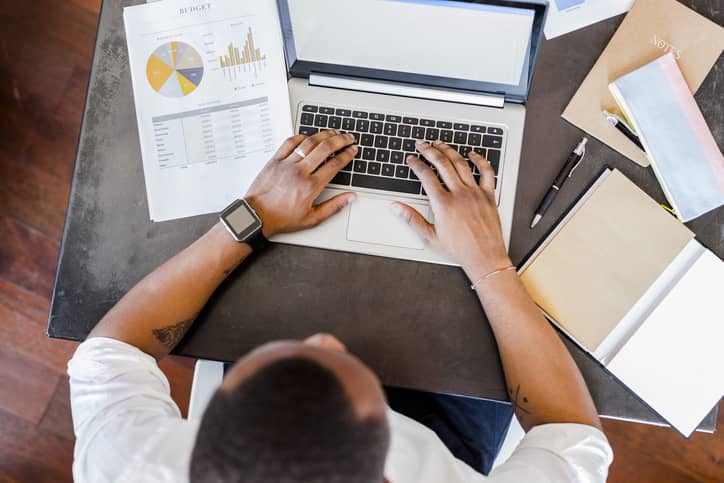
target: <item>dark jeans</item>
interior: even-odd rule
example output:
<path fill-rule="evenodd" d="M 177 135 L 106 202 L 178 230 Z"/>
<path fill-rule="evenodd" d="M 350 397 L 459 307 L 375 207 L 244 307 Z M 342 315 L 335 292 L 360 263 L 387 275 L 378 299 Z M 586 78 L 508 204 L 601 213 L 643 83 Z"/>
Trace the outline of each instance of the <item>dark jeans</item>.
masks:
<path fill-rule="evenodd" d="M 513 411 L 511 404 L 454 396 L 444 395 L 389 387 L 385 387 L 389 405 L 394 410 L 424 425 L 434 431 L 455 457 L 465 462 L 476 470 L 486 475 L 490 472 L 493 463 L 501 448 L 512 419 Z"/>

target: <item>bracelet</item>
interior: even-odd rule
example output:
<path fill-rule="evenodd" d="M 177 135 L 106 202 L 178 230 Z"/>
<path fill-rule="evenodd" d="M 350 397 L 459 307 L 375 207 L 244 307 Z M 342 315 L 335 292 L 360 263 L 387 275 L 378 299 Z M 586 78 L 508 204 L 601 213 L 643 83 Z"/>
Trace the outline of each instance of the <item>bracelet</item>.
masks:
<path fill-rule="evenodd" d="M 495 270 L 486 274 L 480 278 L 470 286 L 471 290 L 475 291 L 478 285 L 485 280 L 492 277 L 504 272 L 512 270 L 516 270 L 515 266 L 512 265 L 507 267 Z"/>

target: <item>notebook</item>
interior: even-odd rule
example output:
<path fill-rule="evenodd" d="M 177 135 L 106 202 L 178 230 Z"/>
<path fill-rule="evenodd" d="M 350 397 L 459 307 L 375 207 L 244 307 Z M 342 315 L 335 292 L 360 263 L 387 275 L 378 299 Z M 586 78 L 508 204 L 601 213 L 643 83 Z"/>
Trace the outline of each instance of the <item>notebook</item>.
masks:
<path fill-rule="evenodd" d="M 724 336 L 724 263 L 699 243 L 692 232 L 664 210 L 619 171 L 606 170 L 520 268 L 520 277 L 531 296 L 548 318 L 684 436 L 688 437 L 724 395 L 724 352 L 720 349 Z"/>
<path fill-rule="evenodd" d="M 652 163 L 652 167 L 667 197 L 679 218 L 686 222 L 724 204 L 724 159 L 704 118 L 689 89 L 673 55 L 670 53 L 614 81 L 609 88 L 616 101 L 639 135 Z"/>
<path fill-rule="evenodd" d="M 649 166 L 649 160 L 644 152 L 604 119 L 601 110 L 617 111 L 616 104 L 607 86 L 615 79 L 648 63 L 668 52 L 674 53 L 691 92 L 696 92 L 724 49 L 724 28 L 674 0 L 637 0 L 562 114 L 563 118 L 640 165 Z"/>

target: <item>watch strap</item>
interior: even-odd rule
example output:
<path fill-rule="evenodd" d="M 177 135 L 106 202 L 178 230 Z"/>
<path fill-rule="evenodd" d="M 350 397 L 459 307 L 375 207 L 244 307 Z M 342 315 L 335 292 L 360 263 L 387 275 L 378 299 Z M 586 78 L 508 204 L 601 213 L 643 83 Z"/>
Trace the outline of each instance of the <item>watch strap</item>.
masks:
<path fill-rule="evenodd" d="M 262 250 L 267 247 L 268 243 L 268 239 L 264 236 L 261 228 L 248 237 L 244 242 L 248 244 L 252 248 L 253 252 L 257 252 Z"/>

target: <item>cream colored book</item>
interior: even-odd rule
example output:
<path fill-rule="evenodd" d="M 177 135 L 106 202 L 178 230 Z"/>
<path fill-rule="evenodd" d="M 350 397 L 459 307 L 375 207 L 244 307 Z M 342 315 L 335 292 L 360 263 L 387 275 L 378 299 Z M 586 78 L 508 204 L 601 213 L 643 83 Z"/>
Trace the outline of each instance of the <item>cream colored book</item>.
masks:
<path fill-rule="evenodd" d="M 724 351 L 719 350 L 724 337 L 724 263 L 699 243 L 692 232 L 668 213 L 619 171 L 606 170 L 545 240 L 531 255 L 520 269 L 521 280 L 545 315 L 680 432 L 688 437 L 724 394 Z"/>

